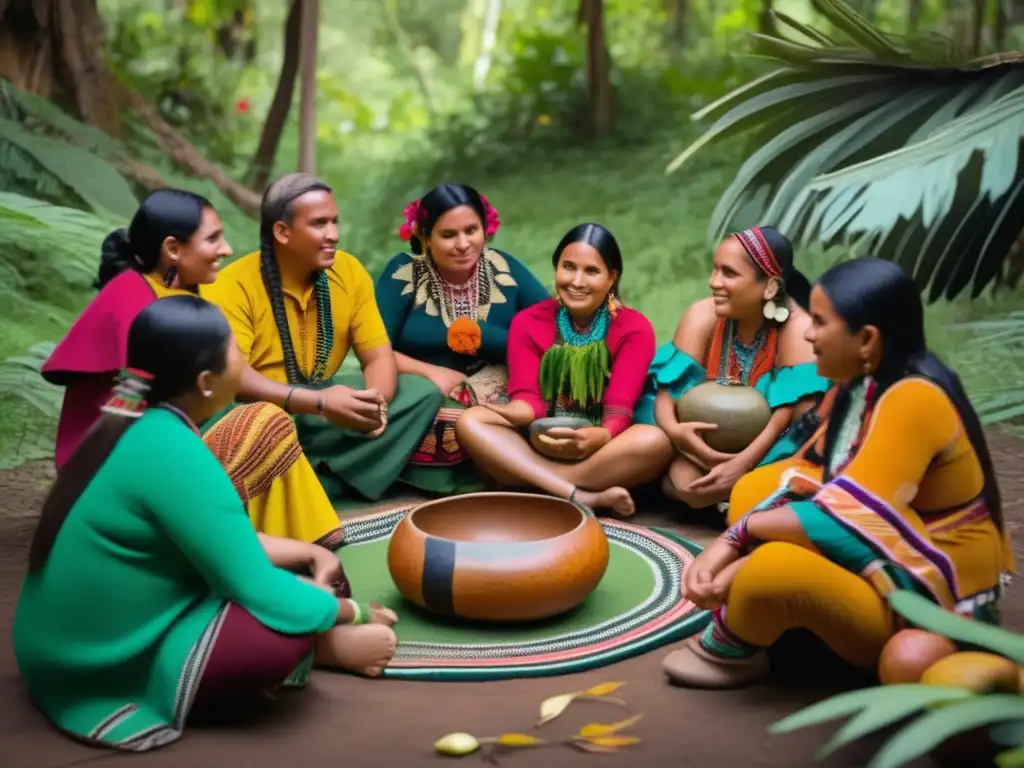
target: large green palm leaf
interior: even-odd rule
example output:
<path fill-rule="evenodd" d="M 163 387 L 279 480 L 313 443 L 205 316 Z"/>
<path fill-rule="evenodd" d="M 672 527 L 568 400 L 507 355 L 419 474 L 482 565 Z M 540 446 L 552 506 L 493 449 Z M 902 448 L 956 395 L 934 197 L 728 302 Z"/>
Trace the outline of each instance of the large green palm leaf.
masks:
<path fill-rule="evenodd" d="M 930 286 L 929 299 L 957 296 L 969 283 L 975 296 L 995 277 L 1020 230 L 1024 212 L 1020 182 L 1024 175 L 1024 115 L 1021 110 L 1024 87 L 1024 53 L 971 61 L 941 36 L 902 38 L 880 32 L 840 0 L 810 0 L 845 40 L 838 42 L 779 13 L 776 25 L 804 38 L 800 43 L 777 34 L 753 34 L 755 53 L 781 65 L 776 70 L 736 90 L 694 115 L 694 119 L 715 122 L 668 167 L 671 173 L 708 144 L 756 129 L 755 148 L 718 204 L 709 226 L 708 239 L 716 242 L 733 227 L 772 222 L 799 244 L 823 240 L 827 245 L 859 243 L 905 267 L 924 290 Z"/>

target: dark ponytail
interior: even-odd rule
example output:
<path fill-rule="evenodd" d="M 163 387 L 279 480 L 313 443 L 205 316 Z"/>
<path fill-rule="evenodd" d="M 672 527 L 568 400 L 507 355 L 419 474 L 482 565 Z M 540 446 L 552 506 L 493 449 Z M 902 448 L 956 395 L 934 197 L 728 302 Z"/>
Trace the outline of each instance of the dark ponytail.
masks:
<path fill-rule="evenodd" d="M 128 227 L 113 231 L 105 238 L 101 247 L 101 259 L 94 287 L 100 289 L 128 268 L 144 274 L 155 272 L 161 264 L 164 243 L 169 237 L 184 243 L 189 242 L 201 225 L 203 210 L 213 207 L 206 198 L 184 190 L 165 188 L 152 192 L 144 198 Z"/>

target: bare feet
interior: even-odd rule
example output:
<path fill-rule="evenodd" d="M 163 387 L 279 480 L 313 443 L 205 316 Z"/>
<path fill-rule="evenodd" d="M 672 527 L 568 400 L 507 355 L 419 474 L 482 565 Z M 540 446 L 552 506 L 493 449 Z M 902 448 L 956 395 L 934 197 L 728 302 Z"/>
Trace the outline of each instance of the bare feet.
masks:
<path fill-rule="evenodd" d="M 600 492 L 594 492 L 577 489 L 575 499 L 582 504 L 593 509 L 610 509 L 624 517 L 632 516 L 635 512 L 635 504 L 630 494 L 624 487 L 614 487 Z"/>
<path fill-rule="evenodd" d="M 397 644 L 397 637 L 391 628 L 383 624 L 339 625 L 322 635 L 316 649 L 316 665 L 341 669 L 369 677 L 378 677 L 393 657 Z"/>

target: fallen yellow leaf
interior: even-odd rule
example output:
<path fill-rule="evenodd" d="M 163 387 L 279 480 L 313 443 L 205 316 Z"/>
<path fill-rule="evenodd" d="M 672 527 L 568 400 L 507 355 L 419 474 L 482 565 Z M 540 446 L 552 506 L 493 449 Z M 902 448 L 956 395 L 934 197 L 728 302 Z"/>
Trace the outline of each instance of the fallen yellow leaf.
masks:
<path fill-rule="evenodd" d="M 640 742 L 640 738 L 633 736 L 629 736 L 609 735 L 590 739 L 589 743 L 597 746 L 614 748 L 636 744 Z"/>
<path fill-rule="evenodd" d="M 480 742 L 474 737 L 467 733 L 459 732 L 446 735 L 434 743 L 434 747 L 437 752 L 448 755 L 455 756 L 464 756 L 475 752 L 480 746 Z"/>
<path fill-rule="evenodd" d="M 644 715 L 638 714 L 615 723 L 607 724 L 589 724 L 580 729 L 579 736 L 590 739 L 614 734 L 631 726 L 638 722 Z"/>
<path fill-rule="evenodd" d="M 601 697 L 615 692 L 625 684 L 624 682 L 607 682 L 592 687 L 585 690 L 583 693 L 588 696 Z"/>
<path fill-rule="evenodd" d="M 551 721 L 561 715 L 572 702 L 576 698 L 577 694 L 571 693 L 556 696 L 549 698 L 542 702 L 540 709 L 541 720 L 536 724 L 539 726 Z"/>
<path fill-rule="evenodd" d="M 609 747 L 597 745 L 585 740 L 575 740 L 571 742 L 572 746 L 583 751 L 594 753 L 612 754 L 618 751 L 615 747 Z"/>
<path fill-rule="evenodd" d="M 536 746 L 546 743 L 541 739 L 527 734 L 515 733 L 507 733 L 499 736 L 495 739 L 496 743 L 506 746 Z"/>

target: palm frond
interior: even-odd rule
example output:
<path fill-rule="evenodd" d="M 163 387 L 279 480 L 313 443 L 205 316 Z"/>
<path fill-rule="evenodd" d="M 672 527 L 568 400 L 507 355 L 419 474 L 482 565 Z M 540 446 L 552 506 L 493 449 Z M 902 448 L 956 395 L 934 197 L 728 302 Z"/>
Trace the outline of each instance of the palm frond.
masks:
<path fill-rule="evenodd" d="M 838 32 L 839 42 L 786 16 L 774 14 L 779 27 L 801 36 L 799 43 L 776 34 L 753 34 L 753 52 L 777 63 L 779 68 L 736 90 L 694 115 L 694 120 L 714 119 L 714 123 L 667 168 L 674 172 L 703 147 L 755 128 L 754 150 L 716 208 L 708 227 L 709 241 L 716 242 L 733 229 L 755 223 L 774 224 L 800 246 L 825 238 L 829 244 L 869 245 L 875 255 L 899 261 L 924 288 L 931 285 L 930 299 L 956 296 L 970 284 L 975 296 L 996 277 L 1021 226 L 1020 191 L 1020 93 L 1024 87 L 1024 53 L 970 61 L 953 43 L 937 35 L 901 37 L 881 33 L 841 0 L 810 0 Z M 912 158 L 929 164 L 929 173 L 890 173 L 900 158 Z M 956 147 L 956 161 L 939 158 L 939 147 Z M 920 146 L 920 152 L 896 155 L 899 150 Z M 955 246 L 948 239 L 959 232 Z"/>

